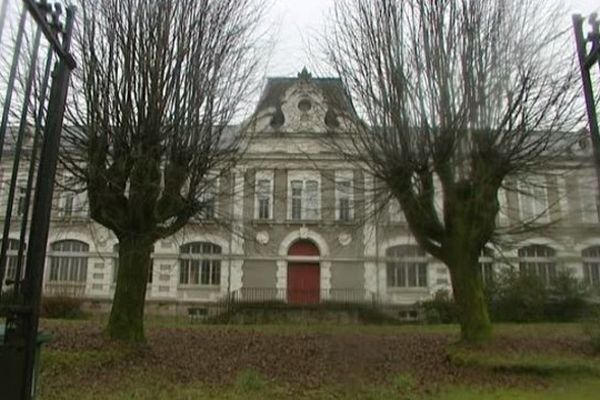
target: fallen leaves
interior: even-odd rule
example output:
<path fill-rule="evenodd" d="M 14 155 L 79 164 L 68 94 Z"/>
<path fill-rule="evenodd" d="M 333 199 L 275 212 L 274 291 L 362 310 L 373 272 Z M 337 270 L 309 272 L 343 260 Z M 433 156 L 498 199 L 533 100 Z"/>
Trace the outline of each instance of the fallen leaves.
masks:
<path fill-rule="evenodd" d="M 151 327 L 147 329 L 147 345 L 135 350 L 126 349 L 106 339 L 99 324 L 87 321 L 75 324 L 53 325 L 45 328 L 54 338 L 46 347 L 55 354 L 88 353 L 90 359 L 81 361 L 80 374 L 61 376 L 60 369 L 54 368 L 51 374 L 43 371 L 42 379 L 52 378 L 52 385 L 80 385 L 117 384 L 129 376 L 140 374 L 155 376 L 168 382 L 205 384 L 210 385 L 232 384 L 240 373 L 249 370 L 256 371 L 268 379 L 306 389 L 315 388 L 324 385 L 389 384 L 396 376 L 410 376 L 417 390 L 425 391 L 434 386 L 456 383 L 493 383 L 500 385 L 520 385 L 541 384 L 531 378 L 456 365 L 448 361 L 447 350 L 456 338 L 449 335 L 425 333 L 417 331 L 392 334 L 343 333 L 312 333 L 282 334 L 227 327 Z M 582 344 L 559 338 L 500 338 L 485 351 L 495 352 L 516 352 L 554 349 L 561 352 L 579 352 Z"/>

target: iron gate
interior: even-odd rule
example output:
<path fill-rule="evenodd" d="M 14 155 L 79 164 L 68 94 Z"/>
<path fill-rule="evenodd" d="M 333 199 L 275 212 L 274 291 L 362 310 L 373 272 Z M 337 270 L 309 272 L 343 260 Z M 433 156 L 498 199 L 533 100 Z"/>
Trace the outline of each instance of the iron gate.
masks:
<path fill-rule="evenodd" d="M 8 60 L 0 71 L 3 77 L 0 88 L 6 94 L 0 100 L 2 111 L 0 123 L 0 167 L 7 165 L 8 176 L 3 187 L 4 208 L 0 249 L 0 304 L 5 325 L 4 339 L 0 346 L 0 386 L 2 399 L 31 399 L 34 394 L 34 373 L 43 272 L 60 138 L 70 74 L 76 65 L 70 50 L 75 10 L 71 7 L 64 9 L 56 2 L 28 0 L 2 0 L 0 7 L 0 50 L 4 60 Z M 39 53 L 45 50 L 45 59 L 40 60 Z"/>
<path fill-rule="evenodd" d="M 598 66 L 600 72 L 600 21 L 595 13 L 589 17 L 590 30 L 586 37 L 584 33 L 584 18 L 580 15 L 576 14 L 572 16 L 576 48 L 580 67 L 582 87 L 584 94 L 590 136 L 593 150 L 598 186 L 597 198 L 600 198 L 600 133 L 596 108 L 598 103 L 594 95 L 593 82 L 591 72 L 592 68 Z"/>

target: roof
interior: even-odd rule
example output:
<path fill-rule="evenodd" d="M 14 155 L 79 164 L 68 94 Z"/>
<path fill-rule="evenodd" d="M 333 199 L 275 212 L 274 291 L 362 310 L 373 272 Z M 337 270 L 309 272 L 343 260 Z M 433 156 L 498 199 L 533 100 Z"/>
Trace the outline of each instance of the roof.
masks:
<path fill-rule="evenodd" d="M 256 115 L 272 107 L 277 108 L 281 106 L 285 93 L 294 85 L 303 81 L 316 86 L 320 91 L 325 99 L 328 108 L 333 108 L 338 113 L 354 115 L 356 114 L 349 96 L 340 78 L 327 77 L 321 78 L 314 78 L 305 68 L 295 77 L 272 77 L 268 78 L 260 99 L 256 107 L 254 114 Z"/>

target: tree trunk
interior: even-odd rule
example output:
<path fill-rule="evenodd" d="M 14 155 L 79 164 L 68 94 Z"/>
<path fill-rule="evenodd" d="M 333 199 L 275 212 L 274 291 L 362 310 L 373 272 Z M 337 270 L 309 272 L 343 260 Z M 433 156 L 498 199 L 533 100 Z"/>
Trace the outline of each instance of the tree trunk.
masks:
<path fill-rule="evenodd" d="M 106 331 L 110 338 L 133 343 L 141 343 L 145 341 L 143 324 L 145 300 L 149 269 L 151 261 L 151 254 L 153 250 L 153 244 L 151 240 L 135 238 L 119 238 L 119 257 L 116 287 L 110 316 Z"/>
<path fill-rule="evenodd" d="M 452 256 L 448 259 L 446 263 L 449 268 L 451 276 L 454 298 L 458 307 L 459 313 L 459 320 L 461 328 L 461 339 L 467 343 L 475 343 L 487 340 L 491 335 L 492 329 L 484 293 L 479 264 L 479 249 L 472 249 L 467 247 L 474 247 L 467 244 L 466 246 L 456 246 L 452 248 Z"/>

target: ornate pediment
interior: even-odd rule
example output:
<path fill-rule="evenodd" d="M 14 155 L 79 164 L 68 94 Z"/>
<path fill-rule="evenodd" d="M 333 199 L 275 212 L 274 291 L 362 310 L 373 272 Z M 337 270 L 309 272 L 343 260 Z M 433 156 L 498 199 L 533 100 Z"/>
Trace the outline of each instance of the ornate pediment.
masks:
<path fill-rule="evenodd" d="M 305 67 L 295 78 L 271 78 L 268 82 L 255 113 L 256 131 L 289 134 L 315 134 L 332 132 L 343 127 L 343 117 L 354 113 L 350 102 L 345 93 L 340 80 L 332 78 L 313 78 Z"/>

